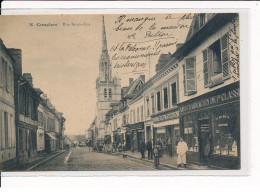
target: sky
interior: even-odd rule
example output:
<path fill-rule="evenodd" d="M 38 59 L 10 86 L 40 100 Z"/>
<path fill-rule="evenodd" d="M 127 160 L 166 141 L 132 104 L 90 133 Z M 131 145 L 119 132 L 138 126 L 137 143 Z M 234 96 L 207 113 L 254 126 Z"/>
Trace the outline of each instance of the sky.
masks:
<path fill-rule="evenodd" d="M 98 76 L 99 66 L 99 62 L 102 46 L 102 15 L 96 15 L 64 15 L 20 16 L 0 16 L 0 36 L 7 48 L 17 48 L 22 49 L 22 63 L 23 73 L 31 73 L 33 78 L 33 84 L 35 88 L 40 88 L 48 97 L 59 112 L 63 112 L 66 119 L 66 127 L 65 134 L 70 135 L 84 134 L 89 127 L 94 118 L 96 102 L 96 80 Z M 121 86 L 127 86 L 129 78 L 136 78 L 141 74 L 146 74 L 146 80 L 152 77 L 155 73 L 155 65 L 157 64 L 160 54 L 173 53 L 176 49 L 176 43 L 183 43 L 188 32 L 192 17 L 187 15 L 183 19 L 184 14 L 148 14 L 144 15 L 140 14 L 116 15 L 104 15 L 108 51 L 111 59 L 112 75 L 117 74 L 121 79 Z M 144 57 L 150 53 L 151 57 Z"/>

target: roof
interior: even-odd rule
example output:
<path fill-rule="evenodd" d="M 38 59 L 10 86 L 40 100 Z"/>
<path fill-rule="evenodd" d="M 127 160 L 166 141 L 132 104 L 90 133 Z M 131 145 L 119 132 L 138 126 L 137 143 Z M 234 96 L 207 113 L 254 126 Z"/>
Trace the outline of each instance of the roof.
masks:
<path fill-rule="evenodd" d="M 136 80 L 134 80 L 130 86 L 128 88 L 124 89 L 123 96 L 125 98 L 132 98 L 134 97 L 136 93 L 135 94 L 136 90 L 135 90 L 139 85 L 139 84 L 143 85 L 144 83 L 143 79 L 142 79 L 140 75 Z"/>
<path fill-rule="evenodd" d="M 196 14 L 195 14 L 193 19 L 188 33 L 185 41 L 186 42 L 192 37 L 194 37 L 192 36 L 198 32 L 200 28 L 199 20 L 200 18 L 198 17 L 202 14 L 206 14 L 205 15 L 206 20 L 205 23 L 209 21 L 214 15 L 217 15 L 213 13 L 198 13 Z"/>

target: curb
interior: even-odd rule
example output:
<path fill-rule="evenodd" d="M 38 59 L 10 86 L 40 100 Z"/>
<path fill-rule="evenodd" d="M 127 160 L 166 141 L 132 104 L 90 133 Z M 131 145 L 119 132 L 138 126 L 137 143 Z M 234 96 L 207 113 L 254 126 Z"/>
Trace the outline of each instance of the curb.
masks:
<path fill-rule="evenodd" d="M 118 156 L 123 155 L 121 156 L 126 155 L 128 156 L 126 157 L 137 159 L 141 161 L 148 162 L 149 163 L 153 163 L 155 162 L 145 159 L 141 159 L 127 154 L 121 153 L 108 153 L 112 155 Z M 179 168 L 165 164 L 164 163 L 160 163 L 159 166 L 161 166 L 169 168 L 173 170 L 182 170 L 182 168 Z"/>
<path fill-rule="evenodd" d="M 46 162 L 62 154 L 63 153 L 64 153 L 68 150 L 63 150 L 65 151 L 62 151 L 44 160 L 36 164 L 25 170 L 26 171 L 30 171 L 34 168 L 36 168 L 36 167 L 41 165 Z"/>

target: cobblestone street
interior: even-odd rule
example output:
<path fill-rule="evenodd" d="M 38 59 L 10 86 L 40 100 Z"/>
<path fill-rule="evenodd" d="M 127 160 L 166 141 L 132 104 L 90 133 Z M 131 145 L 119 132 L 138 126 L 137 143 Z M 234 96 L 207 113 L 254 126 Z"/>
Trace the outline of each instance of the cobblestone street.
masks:
<path fill-rule="evenodd" d="M 92 151 L 87 147 L 76 147 L 60 155 L 37 167 L 32 169 L 32 171 L 79 171 L 94 170 L 101 171 L 110 170 L 108 171 L 115 170 L 155 170 L 155 169 L 152 163 L 148 163 L 137 159 L 124 158 L 121 156 L 110 155 L 110 154 L 99 153 Z"/>

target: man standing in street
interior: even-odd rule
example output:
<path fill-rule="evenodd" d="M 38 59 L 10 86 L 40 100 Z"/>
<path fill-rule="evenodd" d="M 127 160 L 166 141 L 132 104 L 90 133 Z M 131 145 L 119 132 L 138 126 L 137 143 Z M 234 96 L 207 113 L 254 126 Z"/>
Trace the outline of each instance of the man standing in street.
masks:
<path fill-rule="evenodd" d="M 178 156 L 177 161 L 178 167 L 181 167 L 181 164 L 184 164 L 185 169 L 186 167 L 186 152 L 188 151 L 188 147 L 186 142 L 182 140 L 184 139 L 183 138 L 180 138 L 180 141 L 177 146 L 177 152 Z"/>
<path fill-rule="evenodd" d="M 145 144 L 143 140 L 142 139 L 140 146 L 140 148 L 142 159 L 145 159 Z"/>
<path fill-rule="evenodd" d="M 148 142 L 147 143 L 148 159 L 149 159 L 149 160 L 153 158 L 152 153 L 152 143 L 150 138 Z"/>

